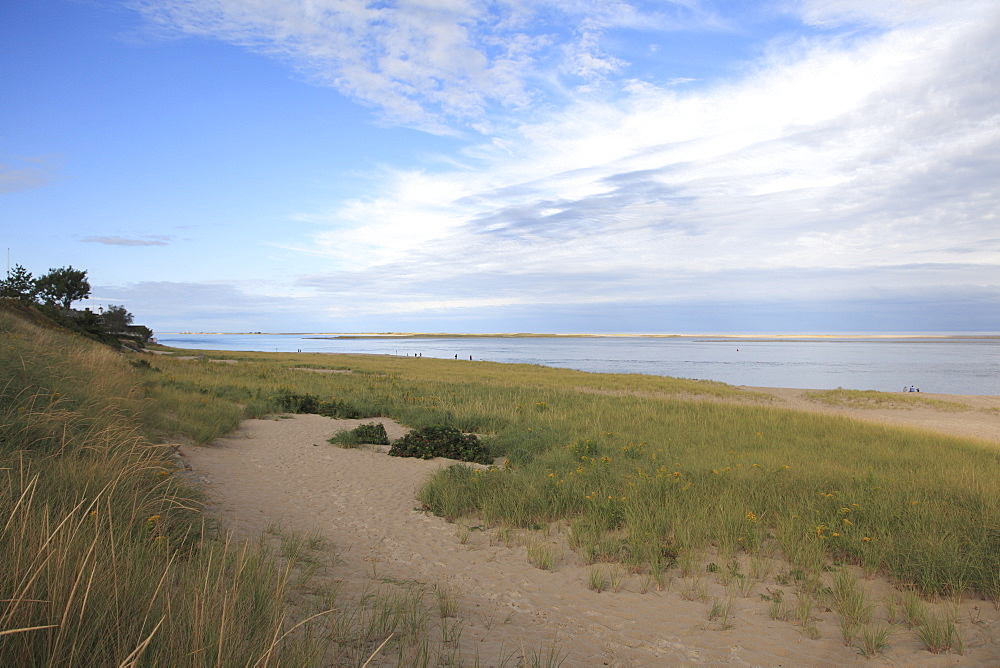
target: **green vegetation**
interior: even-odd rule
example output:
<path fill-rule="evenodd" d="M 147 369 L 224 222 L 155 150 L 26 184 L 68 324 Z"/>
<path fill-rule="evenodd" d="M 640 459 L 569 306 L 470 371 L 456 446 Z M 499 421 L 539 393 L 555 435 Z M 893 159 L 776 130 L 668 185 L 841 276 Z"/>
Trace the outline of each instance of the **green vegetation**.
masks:
<path fill-rule="evenodd" d="M 439 425 L 429 425 L 412 431 L 403 437 L 394 442 L 388 454 L 393 456 L 429 459 L 437 457 L 444 457 L 462 461 L 489 464 L 493 463 L 493 457 L 480 443 L 478 437 L 472 434 L 465 434 L 454 427 Z"/>
<path fill-rule="evenodd" d="M 380 423 L 371 423 L 361 425 L 352 430 L 341 432 L 330 438 L 328 442 L 339 445 L 346 448 L 356 448 L 363 444 L 376 445 L 389 445 L 390 443 L 385 427 Z"/>

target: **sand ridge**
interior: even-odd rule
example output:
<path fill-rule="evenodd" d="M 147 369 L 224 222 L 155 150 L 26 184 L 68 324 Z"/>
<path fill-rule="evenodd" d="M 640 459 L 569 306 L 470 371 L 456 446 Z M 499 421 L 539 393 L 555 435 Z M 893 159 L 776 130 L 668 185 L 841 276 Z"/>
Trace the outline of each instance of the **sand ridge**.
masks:
<path fill-rule="evenodd" d="M 208 446 L 184 446 L 181 453 L 205 485 L 218 513 L 232 526 L 250 534 L 262 532 L 275 522 L 292 531 L 317 532 L 329 540 L 341 559 L 333 574 L 349 593 L 381 580 L 444 584 L 458 596 L 458 618 L 462 620 L 461 650 L 462 665 L 494 665 L 508 652 L 556 646 L 567 666 L 644 666 L 718 664 L 757 665 L 1000 665 L 1000 647 L 992 635 L 1000 632 L 1000 615 L 991 603 L 979 600 L 964 601 L 964 620 L 978 616 L 979 624 L 963 626 L 966 655 L 930 655 L 910 632 L 898 634 L 887 656 L 868 661 L 841 641 L 834 612 L 817 608 L 814 621 L 822 637 L 809 640 L 798 625 L 771 619 L 760 595 L 776 585 L 766 581 L 745 597 L 735 596 L 729 630 L 707 618 L 713 599 L 726 600 L 726 590 L 707 573 L 698 579 L 676 578 L 665 591 L 658 591 L 640 576 L 621 572 L 621 590 L 598 593 L 588 589 L 589 567 L 581 564 L 558 529 L 529 538 L 549 542 L 561 553 L 552 572 L 536 568 L 528 562 L 523 541 L 500 541 L 494 529 L 463 529 L 418 509 L 415 494 L 429 474 L 455 462 L 390 457 L 374 449 L 342 449 L 325 442 L 335 433 L 372 421 L 383 422 L 391 439 L 400 437 L 407 430 L 389 419 L 335 420 L 313 414 L 245 421 L 239 431 Z M 887 583 L 872 581 L 870 587 L 886 589 Z"/>

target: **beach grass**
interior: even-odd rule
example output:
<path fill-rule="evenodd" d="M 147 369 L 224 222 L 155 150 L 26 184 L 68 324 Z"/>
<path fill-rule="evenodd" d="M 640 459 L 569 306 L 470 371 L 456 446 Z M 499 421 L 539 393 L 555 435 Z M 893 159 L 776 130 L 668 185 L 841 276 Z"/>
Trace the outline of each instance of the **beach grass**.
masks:
<path fill-rule="evenodd" d="M 30 323 L 0 310 L 0 470 L 0 656 L 4 665 L 164 665 L 181 666 L 275 664 L 308 665 L 317 655 L 318 645 L 298 633 L 287 637 L 286 598 L 289 564 L 272 560 L 265 550 L 236 540 L 206 520 L 198 491 L 183 480 L 170 449 L 147 440 L 143 427 L 154 405 L 147 399 L 128 360 L 118 352 L 65 332 Z M 217 421 L 221 408 L 203 420 Z"/>

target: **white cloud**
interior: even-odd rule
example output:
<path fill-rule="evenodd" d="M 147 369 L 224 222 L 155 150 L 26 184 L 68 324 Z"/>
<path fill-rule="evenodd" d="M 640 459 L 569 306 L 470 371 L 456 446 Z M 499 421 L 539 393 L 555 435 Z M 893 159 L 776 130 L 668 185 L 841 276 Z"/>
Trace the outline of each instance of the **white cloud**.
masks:
<path fill-rule="evenodd" d="M 996 14 L 985 13 L 899 27 L 845 43 L 835 38 L 802 48 L 795 57 L 772 57 L 740 81 L 684 94 L 634 81 L 624 99 L 582 98 L 544 122 L 531 123 L 469 151 L 469 168 L 442 173 L 396 172 L 380 198 L 353 202 L 331 216 L 350 230 L 321 234 L 319 247 L 371 248 L 367 277 L 377 276 L 378 289 L 402 291 L 408 308 L 438 309 L 445 295 L 473 290 L 478 304 L 488 294 L 498 303 L 570 303 L 592 298 L 623 301 L 662 298 L 845 298 L 866 294 L 877 279 L 886 290 L 919 293 L 937 286 L 988 285 L 997 290 L 999 277 L 987 269 L 1000 263 L 996 245 L 982 245 L 982 239 L 995 238 L 1000 124 L 994 87 L 1000 54 Z M 308 285 L 324 290 L 323 277 L 311 277 Z M 980 250 L 958 256 L 953 247 Z"/>

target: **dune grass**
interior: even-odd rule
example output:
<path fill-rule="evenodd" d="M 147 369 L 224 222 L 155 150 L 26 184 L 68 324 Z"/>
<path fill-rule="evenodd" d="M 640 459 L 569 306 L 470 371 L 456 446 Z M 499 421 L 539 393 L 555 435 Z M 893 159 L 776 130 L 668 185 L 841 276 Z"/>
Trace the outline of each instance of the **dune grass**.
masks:
<path fill-rule="evenodd" d="M 197 492 L 179 478 L 169 448 L 151 444 L 140 427 L 150 407 L 126 358 L 110 349 L 67 333 L 31 324 L 9 313 L 0 312 L 0 537 L 0 661 L 5 665 L 307 665 L 317 657 L 318 645 L 301 637 L 279 639 L 287 629 L 284 601 L 288 571 L 260 549 L 235 541 L 205 523 Z"/>

